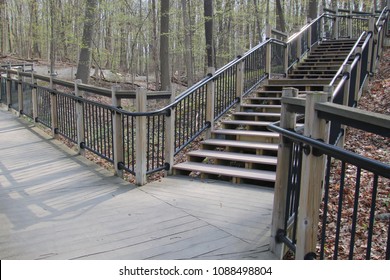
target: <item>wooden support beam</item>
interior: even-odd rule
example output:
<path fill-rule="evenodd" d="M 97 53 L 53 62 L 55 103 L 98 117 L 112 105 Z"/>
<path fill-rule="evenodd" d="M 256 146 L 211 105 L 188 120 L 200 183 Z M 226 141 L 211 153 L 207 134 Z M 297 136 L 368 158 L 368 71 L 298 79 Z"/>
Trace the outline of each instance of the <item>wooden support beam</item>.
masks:
<path fill-rule="evenodd" d="M 290 156 L 292 149 L 292 144 L 285 141 L 281 137 L 278 149 L 278 153 L 276 177 L 274 192 L 273 214 L 272 218 L 271 231 L 270 250 L 280 258 L 282 258 L 284 254 L 284 244 L 276 242 L 277 233 L 279 229 L 284 229 L 286 206 L 288 187 L 288 173 L 290 161 Z M 296 114 L 288 111 L 288 104 L 282 102 L 281 114 L 280 127 L 286 129 L 295 129 L 296 123 Z M 282 94 L 283 98 L 296 98 L 298 95 L 298 90 L 294 88 L 284 88 Z"/>
<path fill-rule="evenodd" d="M 85 136 L 84 115 L 84 104 L 80 99 L 80 101 L 76 103 L 76 112 L 77 132 L 77 145 L 78 153 L 83 156 L 85 156 L 85 151 L 84 147 L 85 143 Z M 78 85 L 82 83 L 82 79 L 78 79 L 74 81 L 75 91 L 75 96 L 82 98 L 84 97 L 82 91 L 80 91 Z"/>
<path fill-rule="evenodd" d="M 57 98 L 57 94 L 53 91 L 51 91 L 50 94 L 50 99 L 51 109 L 50 107 L 51 113 L 51 131 L 53 138 L 58 138 L 57 130 L 58 128 L 58 117 Z M 53 82 L 53 77 L 51 74 L 50 79 L 50 88 L 54 90 L 55 90 L 55 85 Z"/>
<path fill-rule="evenodd" d="M 332 32 L 333 32 L 333 38 L 336 40 L 340 39 L 339 38 L 339 33 L 338 35 L 339 27 L 339 10 L 337 6 L 335 12 L 336 12 L 335 17 L 335 19 Z"/>
<path fill-rule="evenodd" d="M 147 165 L 147 160 L 146 156 L 147 152 L 147 116 L 137 116 L 136 119 L 136 165 L 135 169 L 136 177 L 136 184 L 140 186 L 145 185 L 147 181 L 146 179 Z M 146 89 L 142 88 L 137 88 L 136 93 L 136 102 L 137 112 L 146 112 L 147 108 L 147 98 Z"/>
<path fill-rule="evenodd" d="M 357 47 L 355 52 L 355 56 L 358 55 L 360 55 L 360 59 L 357 65 L 357 71 L 355 87 L 354 100 L 354 102 L 358 102 L 360 98 L 362 93 L 362 89 L 360 87 L 361 74 L 362 62 L 362 49 L 361 47 Z"/>
<path fill-rule="evenodd" d="M 207 85 L 207 95 L 206 100 L 207 98 L 206 105 L 206 122 L 210 122 L 210 127 L 206 132 L 206 139 L 212 138 L 211 137 L 211 133 L 213 130 L 214 120 L 215 116 L 214 112 L 215 102 L 215 83 L 213 79 L 211 79 L 209 83 Z M 208 69 L 208 73 L 213 76 L 214 76 L 215 72 L 215 68 L 213 67 L 209 67 Z"/>
<path fill-rule="evenodd" d="M 122 115 L 117 112 L 113 112 L 113 151 L 115 175 L 119 177 L 123 178 L 123 170 L 120 165 L 124 165 L 124 155 L 123 136 Z M 112 94 L 111 92 L 112 100 L 112 106 L 117 108 L 121 108 L 121 98 L 117 97 L 117 93 L 120 89 L 120 86 L 116 85 L 111 87 Z"/>
<path fill-rule="evenodd" d="M 302 260 L 306 258 L 307 254 L 316 252 L 317 237 L 319 217 L 319 211 L 322 194 L 323 182 L 325 163 L 325 156 L 314 155 L 311 147 L 308 147 L 309 152 L 305 152 L 302 157 L 301 185 L 300 192 L 297 230 L 296 259 Z M 317 102 L 321 103 L 326 102 L 328 98 L 328 94 L 323 92 L 309 92 L 306 97 L 305 118 L 305 122 L 304 135 L 316 139 L 321 139 L 326 140 L 327 134 L 327 128 L 326 121 L 319 118 L 315 108 Z"/>
<path fill-rule="evenodd" d="M 169 165 L 169 169 L 165 171 L 165 175 L 172 175 L 173 171 L 174 160 L 175 150 L 175 124 L 176 108 L 172 106 L 169 116 L 166 116 L 166 122 L 165 143 L 165 149 L 164 154 L 165 162 Z M 175 100 L 176 96 L 175 95 L 175 86 L 173 83 L 171 87 L 172 91 L 170 103 L 172 104 Z"/>
<path fill-rule="evenodd" d="M 244 92 L 244 88 L 245 84 L 244 83 L 245 62 L 243 59 L 242 61 L 238 63 L 237 68 L 236 77 L 237 81 L 236 86 L 236 97 L 239 98 L 241 105 L 242 97 L 242 96 Z M 239 109 L 240 108 L 236 109 L 239 110 Z"/>
<path fill-rule="evenodd" d="M 12 103 L 11 96 L 11 85 L 12 87 L 11 78 L 11 74 L 8 70 L 7 72 L 7 76 L 6 87 L 6 98 L 8 109 L 10 109 L 12 104 L 10 103 Z"/>
<path fill-rule="evenodd" d="M 38 120 L 38 102 L 37 87 L 37 82 L 35 78 L 34 72 L 32 70 L 31 75 L 31 82 L 34 86 L 32 89 L 32 98 L 33 114 L 33 118 L 34 122 L 37 122 Z"/>
<path fill-rule="evenodd" d="M 265 66 L 265 70 L 268 75 L 268 78 L 271 78 L 271 74 L 272 70 L 271 65 L 272 61 L 272 44 L 268 43 L 266 46 L 266 57 Z M 266 25 L 266 39 L 270 39 L 272 35 L 272 30 L 270 25 Z"/>
<path fill-rule="evenodd" d="M 24 77 L 20 75 L 20 69 L 18 69 L 18 104 L 18 110 L 17 115 L 20 116 L 21 116 L 24 108 L 23 95 L 23 85 Z"/>

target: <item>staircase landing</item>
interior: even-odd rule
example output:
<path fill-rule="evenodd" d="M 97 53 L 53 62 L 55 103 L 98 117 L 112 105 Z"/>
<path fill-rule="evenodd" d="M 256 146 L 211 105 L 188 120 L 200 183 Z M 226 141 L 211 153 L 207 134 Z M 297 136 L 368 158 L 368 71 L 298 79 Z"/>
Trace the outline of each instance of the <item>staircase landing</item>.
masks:
<path fill-rule="evenodd" d="M 234 187 L 228 183 L 209 180 L 201 182 L 185 177 L 170 177 L 138 188 L 114 176 L 109 172 L 80 156 L 57 141 L 53 140 L 40 130 L 0 109 L 0 259 L 137 259 L 272 259 L 276 258 L 268 251 L 273 198 L 273 190 L 253 188 L 243 185 Z"/>

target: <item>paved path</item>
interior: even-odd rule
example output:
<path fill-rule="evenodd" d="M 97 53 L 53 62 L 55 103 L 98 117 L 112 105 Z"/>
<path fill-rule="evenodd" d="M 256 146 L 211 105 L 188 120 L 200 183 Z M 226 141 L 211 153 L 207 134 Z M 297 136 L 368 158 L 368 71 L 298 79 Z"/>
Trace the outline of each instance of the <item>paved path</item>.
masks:
<path fill-rule="evenodd" d="M 270 259 L 274 257 L 268 250 L 273 194 L 272 190 L 233 185 L 213 181 L 207 182 L 192 181 L 185 177 L 171 177 L 138 188 L 112 175 L 107 171 L 83 158 L 26 121 L 20 119 L 0 108 L 0 259 L 265 259 Z"/>

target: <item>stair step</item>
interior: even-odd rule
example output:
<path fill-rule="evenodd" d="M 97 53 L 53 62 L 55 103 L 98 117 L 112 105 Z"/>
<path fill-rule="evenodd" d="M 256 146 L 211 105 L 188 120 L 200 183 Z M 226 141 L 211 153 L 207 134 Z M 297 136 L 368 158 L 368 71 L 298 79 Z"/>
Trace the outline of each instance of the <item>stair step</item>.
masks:
<path fill-rule="evenodd" d="M 274 182 L 276 178 L 276 172 L 271 171 L 255 170 L 226 166 L 213 165 L 209 164 L 198 163 L 188 162 L 184 162 L 186 163 L 181 163 L 174 166 L 175 169 L 190 171 L 195 171 L 208 174 L 212 174 L 234 178 L 242 178 L 260 181 Z"/>
<path fill-rule="evenodd" d="M 220 139 L 208 139 L 201 142 L 202 146 L 226 147 L 230 147 L 243 149 L 264 150 L 270 151 L 274 151 L 274 152 L 278 150 L 278 144 L 270 143 L 253 142 L 247 141 L 226 140 Z"/>
<path fill-rule="evenodd" d="M 259 104 L 245 104 L 241 105 L 241 108 L 249 108 L 266 109 L 280 109 L 281 107 L 281 105 L 275 105 Z"/>
<path fill-rule="evenodd" d="M 221 135 L 231 135 L 240 136 L 259 137 L 264 137 L 275 138 L 279 138 L 279 134 L 277 133 L 265 131 L 256 131 L 248 130 L 230 129 L 220 129 L 213 131 L 212 134 Z"/>
<path fill-rule="evenodd" d="M 254 120 L 264 121 L 271 120 L 279 120 L 281 115 L 280 113 L 268 113 L 250 112 L 236 112 L 232 114 L 235 118 L 235 119 L 240 118 L 238 119 L 245 118 L 245 120 L 248 120 L 248 118 L 252 118 Z"/>
<path fill-rule="evenodd" d="M 335 75 L 336 74 L 330 75 L 332 74 L 327 75 L 323 74 L 313 74 L 310 73 L 306 74 L 289 74 L 288 77 L 294 79 L 307 79 L 311 80 L 320 79 L 327 79 L 332 80 Z"/>
<path fill-rule="evenodd" d="M 235 161 L 252 163 L 261 164 L 272 165 L 276 165 L 277 163 L 277 157 L 269 156 L 258 155 L 239 153 L 228 152 L 224 151 L 206 150 L 197 150 L 189 153 L 187 155 L 191 157 L 207 158 L 211 158 L 231 161 Z"/>
<path fill-rule="evenodd" d="M 267 126 L 273 122 L 258 121 L 254 121 L 236 120 L 229 120 L 227 121 L 223 121 L 222 124 L 225 125 L 245 126 L 256 126 L 263 127 Z"/>
<path fill-rule="evenodd" d="M 295 85 L 326 85 L 330 83 L 331 81 L 331 79 L 286 79 L 276 79 L 274 80 L 268 80 L 268 85 L 281 85 L 285 86 L 290 85 L 294 86 Z"/>

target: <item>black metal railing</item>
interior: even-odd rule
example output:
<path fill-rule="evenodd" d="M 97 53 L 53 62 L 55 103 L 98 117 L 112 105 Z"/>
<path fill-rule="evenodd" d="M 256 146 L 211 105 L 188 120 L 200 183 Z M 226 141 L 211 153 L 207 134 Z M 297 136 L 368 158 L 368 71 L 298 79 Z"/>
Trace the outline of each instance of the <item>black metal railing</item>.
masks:
<path fill-rule="evenodd" d="M 323 199 L 320 211 L 319 237 L 316 255 L 321 259 L 355 259 L 357 254 L 365 259 L 390 259 L 390 241 L 389 232 L 390 220 L 385 213 L 384 218 L 380 218 L 379 204 L 388 202 L 388 187 L 390 176 L 390 164 L 367 158 L 360 155 L 303 135 L 294 131 L 283 129 L 274 124 L 268 127 L 293 143 L 292 144 L 286 205 L 285 222 L 284 228 L 280 229 L 277 237 L 280 242 L 284 242 L 292 252 L 296 251 L 296 227 L 299 204 L 299 200 L 300 178 L 302 162 L 302 149 L 315 150 L 317 155 L 325 155 L 327 159 Z M 373 246 L 375 237 L 379 237 L 387 243 Z M 386 136 L 390 135 L 390 129 L 381 127 L 380 134 Z M 373 130 L 365 124 L 356 124 L 358 128 L 367 127 L 368 132 Z M 324 118 L 328 120 L 338 118 L 328 113 Z M 345 121 L 350 125 L 358 123 L 358 120 Z M 363 217 L 362 212 L 370 213 Z M 381 201 L 378 200 L 378 193 L 380 193 Z"/>
<path fill-rule="evenodd" d="M 67 90 L 60 89 L 56 90 L 19 79 L 2 77 L 2 85 L 1 102 L 7 99 L 5 82 L 8 78 L 11 86 L 11 107 L 19 111 L 17 86 L 22 85 L 23 89 L 23 113 L 32 118 L 30 95 L 33 100 L 32 91 L 36 91 L 37 107 L 36 120 L 74 143 L 81 142 L 77 138 L 77 128 L 76 111 L 77 104 L 82 104 L 82 113 L 84 120 L 83 148 L 87 149 L 111 162 L 114 162 L 113 147 L 113 116 L 121 115 L 121 134 L 123 150 L 123 160 L 120 164 L 121 168 L 133 174 L 135 170 L 136 158 L 135 154 L 136 123 L 138 118 L 146 118 L 147 130 L 147 172 L 150 173 L 167 168 L 167 163 L 164 157 L 167 149 L 166 142 L 167 137 L 166 132 L 168 118 L 174 117 L 174 130 L 170 132 L 174 134 L 174 154 L 179 153 L 227 111 L 255 88 L 272 73 L 284 74 L 308 52 L 310 48 L 321 40 L 334 37 L 327 35 L 327 28 L 333 27 L 335 19 L 342 16 L 328 11 L 303 27 L 300 31 L 293 35 L 285 42 L 277 39 L 269 38 L 243 55 L 236 58 L 214 73 L 209 75 L 176 97 L 175 101 L 161 109 L 149 112 L 129 112 L 113 106 L 100 103 L 74 96 L 73 89 L 73 83 L 39 75 L 34 76 L 47 84 L 52 83 L 64 86 Z M 111 97 L 111 90 L 95 88 L 91 89 L 86 85 L 78 84 L 79 90 L 105 96 Z M 361 57 L 371 56 L 367 48 L 363 48 Z M 135 98 L 135 93 L 124 95 L 124 98 Z M 53 121 L 51 114 L 54 105 L 56 110 Z M 383 13 L 379 18 L 387 18 L 387 13 Z M 31 77 L 31 73 L 22 74 L 25 77 Z M 365 72 L 360 77 L 364 81 Z M 267 57 L 269 49 L 271 57 Z M 20 73 L 14 70 L 14 75 Z M 212 99 L 207 97 L 212 93 Z M 56 103 L 51 105 L 53 99 Z"/>

